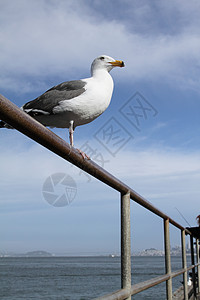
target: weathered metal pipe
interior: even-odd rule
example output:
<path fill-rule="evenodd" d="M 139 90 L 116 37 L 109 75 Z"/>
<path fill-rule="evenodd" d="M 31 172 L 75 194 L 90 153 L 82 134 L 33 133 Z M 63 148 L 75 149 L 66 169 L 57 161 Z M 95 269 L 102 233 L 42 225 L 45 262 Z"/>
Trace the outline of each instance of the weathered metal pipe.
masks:
<path fill-rule="evenodd" d="M 185 230 L 182 230 L 181 232 L 181 236 L 182 252 L 182 266 L 185 271 L 184 271 L 183 275 L 183 279 L 184 295 L 184 299 L 187 300 L 188 300 L 188 292 L 187 275 L 187 263 L 186 252 L 185 235 Z"/>
<path fill-rule="evenodd" d="M 170 246 L 170 242 L 169 225 L 169 220 L 164 220 L 164 237 L 165 255 L 165 264 L 166 274 L 171 274 L 171 263 Z M 166 288 L 167 296 L 167 300 L 172 300 L 172 278 L 170 277 L 166 282 Z"/>
<path fill-rule="evenodd" d="M 199 239 L 196 239 L 196 255 L 198 267 L 197 268 L 197 275 L 198 275 L 197 279 L 198 293 L 200 293 L 200 265 L 199 267 L 200 260 L 199 255 L 200 257 L 200 253 L 199 250 L 200 252 L 199 245 Z"/>
<path fill-rule="evenodd" d="M 107 295 L 93 299 L 94 300 L 123 300 L 127 298 L 125 297 L 128 297 L 130 293 L 130 291 L 125 289 L 121 289 L 121 290 L 116 291 L 108 295 Z"/>
<path fill-rule="evenodd" d="M 128 194 L 122 194 L 121 197 L 121 285 L 122 289 L 125 288 L 130 290 L 131 288 L 131 246 L 130 225 L 130 192 L 126 193 Z M 130 296 L 125 299 L 130 300 L 131 300 L 131 295 L 128 295 Z"/>
<path fill-rule="evenodd" d="M 191 256 L 191 263 L 194 267 L 193 269 L 192 267 L 192 281 L 194 293 L 194 297 L 196 300 L 196 279 L 195 272 L 196 274 L 195 270 L 195 264 L 194 249 L 194 245 L 193 236 L 190 236 L 190 240 Z"/>
<path fill-rule="evenodd" d="M 66 160 L 72 163 L 83 170 L 121 193 L 125 194 L 130 191 L 130 195 L 131 199 L 157 215 L 164 219 L 169 219 L 169 222 L 178 228 L 183 230 L 184 228 L 179 224 L 155 207 L 149 202 L 136 192 L 125 184 L 99 166 L 91 160 L 83 159 L 79 152 L 58 136 L 41 124 L 28 115 L 19 108 L 14 104 L 4 97 L 5 96 L 0 95 L 0 119 L 4 121 L 18 130 L 29 137 Z M 186 232 L 190 233 L 189 231 Z"/>

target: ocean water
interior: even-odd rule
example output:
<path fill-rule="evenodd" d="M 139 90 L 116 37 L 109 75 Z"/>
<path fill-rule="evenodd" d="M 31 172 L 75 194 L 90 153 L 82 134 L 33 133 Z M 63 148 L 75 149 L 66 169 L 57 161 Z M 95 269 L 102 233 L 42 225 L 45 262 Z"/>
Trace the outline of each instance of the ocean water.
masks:
<path fill-rule="evenodd" d="M 120 275 L 120 257 L 105 257 L 40 257 L 36 258 L 16 257 L 10 257 L 0 258 L 0 299 L 5 300 L 20 300 L 24 299 L 45 300 L 87 300 L 95 298 L 114 291 L 120 289 L 121 282 Z M 132 257 L 132 284 L 146 280 L 164 274 L 164 257 Z M 166 299 L 165 288 L 165 282 L 159 285 L 134 296 L 134 299 L 143 300 L 145 299 L 158 300 Z M 172 269 L 175 270 L 181 269 L 181 257 L 172 257 Z M 182 276 L 173 279 L 173 290 L 176 290 L 181 284 Z"/>

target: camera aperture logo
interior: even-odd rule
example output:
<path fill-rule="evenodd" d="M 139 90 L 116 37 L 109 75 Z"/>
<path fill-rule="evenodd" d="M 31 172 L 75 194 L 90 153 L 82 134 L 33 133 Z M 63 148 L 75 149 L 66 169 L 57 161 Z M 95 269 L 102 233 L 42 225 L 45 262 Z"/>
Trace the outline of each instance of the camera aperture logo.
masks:
<path fill-rule="evenodd" d="M 44 183 L 42 189 L 42 193 L 45 200 L 51 205 L 55 207 L 63 207 L 68 205 L 75 199 L 77 192 L 77 187 L 76 183 L 73 178 L 69 175 L 64 173 L 55 173 L 48 177 L 47 178 Z"/>

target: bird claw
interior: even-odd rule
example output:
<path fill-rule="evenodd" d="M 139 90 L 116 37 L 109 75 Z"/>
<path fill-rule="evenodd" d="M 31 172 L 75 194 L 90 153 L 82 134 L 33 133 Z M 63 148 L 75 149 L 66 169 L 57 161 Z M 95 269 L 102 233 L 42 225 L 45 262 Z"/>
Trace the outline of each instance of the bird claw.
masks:
<path fill-rule="evenodd" d="M 80 153 L 78 154 L 82 154 L 81 155 L 85 161 L 85 159 L 91 160 L 90 159 L 90 157 L 84 152 L 77 148 L 75 149 Z"/>

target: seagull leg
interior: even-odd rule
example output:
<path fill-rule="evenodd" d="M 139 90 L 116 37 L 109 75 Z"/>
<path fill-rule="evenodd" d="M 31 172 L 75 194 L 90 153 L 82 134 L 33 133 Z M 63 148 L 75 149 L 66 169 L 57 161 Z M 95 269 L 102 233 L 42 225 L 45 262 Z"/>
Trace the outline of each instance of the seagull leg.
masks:
<path fill-rule="evenodd" d="M 74 145 L 73 146 L 73 141 L 74 125 L 74 121 L 70 121 L 69 132 L 70 145 L 73 147 Z M 88 155 L 79 149 L 76 150 L 81 154 L 81 155 L 83 158 L 84 159 L 88 158 L 86 159 L 90 160 L 91 159 L 87 156 Z"/>
<path fill-rule="evenodd" d="M 75 149 L 80 153 L 84 160 L 85 159 L 88 158 L 86 159 L 90 160 L 90 157 L 84 152 L 77 148 Z"/>
<path fill-rule="evenodd" d="M 70 145 L 73 147 L 73 133 L 74 131 L 73 126 L 74 122 L 72 121 L 70 121 L 69 132 Z"/>

